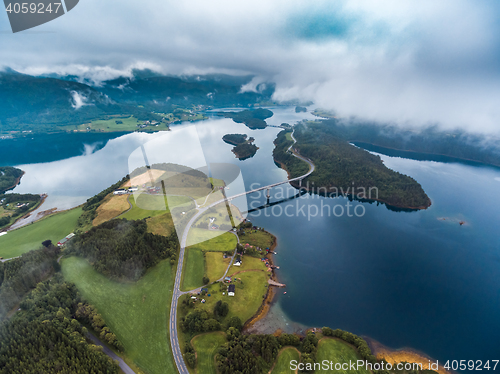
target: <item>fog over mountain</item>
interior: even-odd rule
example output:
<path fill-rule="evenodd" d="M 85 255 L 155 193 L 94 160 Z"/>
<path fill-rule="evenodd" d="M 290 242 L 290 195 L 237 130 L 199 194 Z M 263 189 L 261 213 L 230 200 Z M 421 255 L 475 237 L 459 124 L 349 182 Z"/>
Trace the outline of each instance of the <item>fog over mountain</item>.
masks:
<path fill-rule="evenodd" d="M 335 111 L 341 117 L 354 117 L 412 127 L 438 125 L 443 129 L 458 128 L 481 133 L 500 133 L 500 25 L 498 18 L 500 3 L 494 0 L 389 1 L 382 0 L 308 1 L 299 0 L 253 1 L 198 0 L 176 1 L 129 0 L 113 1 L 83 0 L 71 12 L 45 25 L 16 34 L 11 34 L 6 13 L 0 15 L 1 65 L 32 75 L 53 73 L 78 75 L 81 79 L 96 85 L 103 81 L 123 76 L 131 76 L 133 68 L 147 68 L 167 75 L 221 73 L 255 75 L 254 81 L 243 88 L 251 91 L 259 82 L 272 81 L 276 83 L 275 99 L 312 101 L 318 106 Z"/>

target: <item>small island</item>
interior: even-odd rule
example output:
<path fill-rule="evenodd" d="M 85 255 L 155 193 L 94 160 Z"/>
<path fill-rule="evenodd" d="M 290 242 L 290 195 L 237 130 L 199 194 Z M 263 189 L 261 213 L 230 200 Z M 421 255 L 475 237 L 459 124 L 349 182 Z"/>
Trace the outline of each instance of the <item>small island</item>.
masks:
<path fill-rule="evenodd" d="M 243 161 L 254 156 L 259 148 L 256 145 L 252 144 L 255 139 L 252 137 L 248 138 L 247 134 L 227 134 L 222 137 L 224 142 L 236 146 L 231 150 L 239 160 Z"/>
<path fill-rule="evenodd" d="M 257 129 L 263 129 L 267 127 L 267 122 L 266 124 L 265 119 L 272 117 L 274 113 L 267 109 L 260 108 L 253 110 L 245 110 L 238 112 L 220 112 L 219 114 L 227 118 L 232 118 L 234 122 L 239 123 L 243 123 L 252 130 Z"/>

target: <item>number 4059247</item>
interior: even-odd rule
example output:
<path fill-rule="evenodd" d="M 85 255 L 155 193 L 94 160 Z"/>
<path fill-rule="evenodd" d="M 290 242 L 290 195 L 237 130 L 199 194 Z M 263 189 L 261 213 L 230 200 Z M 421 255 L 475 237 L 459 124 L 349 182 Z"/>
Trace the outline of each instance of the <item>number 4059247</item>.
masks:
<path fill-rule="evenodd" d="M 454 371 L 461 370 L 495 370 L 500 360 L 487 360 L 484 364 L 482 360 L 447 360 L 444 366 L 445 369 Z"/>
<path fill-rule="evenodd" d="M 6 9 L 7 13 L 16 13 L 16 14 L 20 13 L 25 14 L 30 13 L 34 14 L 35 13 L 51 13 L 53 12 L 58 13 L 60 8 L 62 4 L 61 2 L 49 3 L 48 4 L 32 2 L 30 3 L 24 2 L 22 3 L 8 3 Z"/>

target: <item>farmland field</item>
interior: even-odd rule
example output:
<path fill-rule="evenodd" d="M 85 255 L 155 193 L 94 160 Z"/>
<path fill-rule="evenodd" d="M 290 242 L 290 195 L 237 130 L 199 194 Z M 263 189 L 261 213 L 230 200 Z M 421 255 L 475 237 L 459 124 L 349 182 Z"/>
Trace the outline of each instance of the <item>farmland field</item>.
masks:
<path fill-rule="evenodd" d="M 293 359 L 299 362 L 300 357 L 300 353 L 296 348 L 292 347 L 285 347 L 279 352 L 277 360 L 275 365 L 271 373 L 272 374 L 295 374 L 296 371 L 290 369 L 290 363 Z"/>
<path fill-rule="evenodd" d="M 322 362 L 322 360 L 327 360 L 332 362 L 341 364 L 345 363 L 354 362 L 361 359 L 361 358 L 353 347 L 344 342 L 343 341 L 331 338 L 322 338 L 318 344 L 318 348 L 316 358 L 316 362 Z M 321 371 L 321 373 L 365 374 L 370 374 L 370 372 L 364 368 L 360 368 L 359 370 L 331 370 Z"/>
<path fill-rule="evenodd" d="M 219 279 L 223 276 L 226 269 L 230 261 L 229 257 L 225 259 L 223 257 L 223 253 L 219 252 L 205 252 L 206 270 L 206 274 L 208 278 L 209 278 L 211 282 L 215 281 Z"/>
<path fill-rule="evenodd" d="M 199 287 L 203 285 L 202 281 L 205 271 L 205 261 L 203 252 L 199 249 L 195 248 L 186 248 L 185 260 L 181 285 L 181 289 L 186 291 L 194 289 Z"/>
<path fill-rule="evenodd" d="M 82 208 L 74 208 L 74 209 L 54 214 L 45 218 L 16 230 L 11 231 L 7 234 L 0 237 L 0 257 L 9 258 L 18 256 L 31 250 L 38 249 L 44 240 L 50 240 L 55 244 L 60 240 L 75 230 L 78 219 L 82 212 Z"/>
<path fill-rule="evenodd" d="M 169 306 L 171 302 L 174 274 L 168 260 L 163 261 L 149 271 L 139 281 L 132 283 L 123 283 L 112 281 L 95 271 L 85 259 L 71 257 L 61 261 L 62 271 L 67 280 L 76 284 L 83 296 L 96 307 L 108 325 L 125 347 L 125 355 L 139 367 L 151 374 L 172 373 L 176 371 L 169 345 L 168 322 Z"/>
<path fill-rule="evenodd" d="M 191 342 L 197 354 L 197 360 L 196 373 L 201 374 L 216 374 L 215 361 L 215 355 L 219 346 L 223 344 L 227 341 L 224 332 L 214 332 L 199 335 L 194 337 Z"/>

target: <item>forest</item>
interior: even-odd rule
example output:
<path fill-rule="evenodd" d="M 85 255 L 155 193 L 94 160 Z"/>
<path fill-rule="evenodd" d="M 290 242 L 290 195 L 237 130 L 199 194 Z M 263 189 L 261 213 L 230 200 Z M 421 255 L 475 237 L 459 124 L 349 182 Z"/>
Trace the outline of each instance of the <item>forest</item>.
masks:
<path fill-rule="evenodd" d="M 243 123 L 251 129 L 263 129 L 267 127 L 267 123 L 264 120 L 273 116 L 273 112 L 267 109 L 259 108 L 254 110 L 245 110 L 238 112 L 220 112 L 219 114 L 227 118 L 232 118 L 234 122 L 239 123 Z"/>
<path fill-rule="evenodd" d="M 92 228 L 87 232 L 76 235 L 67 245 L 65 254 L 87 258 L 96 270 L 109 278 L 116 279 L 137 280 L 150 268 L 154 266 L 161 260 L 169 258 L 174 265 L 179 245 L 175 231 L 168 237 L 147 233 L 147 224 L 145 220 L 131 221 L 124 219 L 114 219 Z"/>
<path fill-rule="evenodd" d="M 9 311 L 17 304 L 21 301 L 24 296 L 40 282 L 46 279 L 55 273 L 59 268 L 57 261 L 60 252 L 59 248 L 47 242 L 46 247 L 28 252 L 17 258 L 4 262 L 0 262 L 0 320 L 2 320 Z"/>
<path fill-rule="evenodd" d="M 119 372 L 118 365 L 102 352 L 101 347 L 89 344 L 86 338 L 87 330 L 81 323 L 85 320 L 77 316 L 79 307 L 84 305 L 75 285 L 64 282 L 62 275 L 58 273 L 49 280 L 39 283 L 36 287 L 21 303 L 21 311 L 17 312 L 13 317 L 0 325 L 0 374 L 74 373 L 79 374 L 98 373 L 115 374 Z"/>
<path fill-rule="evenodd" d="M 232 151 L 239 160 L 241 161 L 245 160 L 254 156 L 259 148 L 255 145 L 249 142 L 241 144 L 240 144 L 234 147 L 233 147 Z"/>
<path fill-rule="evenodd" d="M 486 137 L 482 135 L 468 133 L 458 129 L 446 131 L 440 129 L 436 126 L 432 126 L 422 129 L 406 129 L 390 124 L 385 124 L 359 121 L 354 119 L 346 120 L 332 118 L 320 121 L 322 129 L 328 134 L 355 144 L 384 147 L 388 150 L 396 150 L 405 151 L 404 157 L 426 160 L 447 161 L 447 160 L 437 156 L 445 156 L 450 158 L 448 161 L 464 160 L 471 160 L 477 162 L 500 166 L 500 139 L 493 136 Z"/>
<path fill-rule="evenodd" d="M 223 141 L 229 144 L 233 145 L 237 146 L 235 145 L 241 144 L 247 141 L 247 135 L 245 134 L 227 134 L 222 137 Z"/>
<path fill-rule="evenodd" d="M 295 127 L 295 137 L 297 141 L 295 148 L 301 155 L 310 159 L 315 165 L 316 169 L 312 174 L 302 181 L 302 186 L 313 192 L 337 196 L 342 195 L 348 195 L 352 198 L 364 201 L 378 201 L 386 203 L 388 206 L 405 209 L 424 209 L 430 206 L 431 201 L 419 183 L 411 177 L 387 168 L 379 157 L 359 148 L 353 146 L 343 139 L 332 134 L 327 124 L 316 122 L 306 124 L 300 124 Z M 275 159 L 283 164 L 292 176 L 300 175 L 308 167 L 305 163 L 286 153 L 286 148 L 292 143 L 286 137 L 286 133 L 281 132 L 276 140 Z M 303 166 L 299 167 L 299 161 Z"/>
<path fill-rule="evenodd" d="M 0 195 L 6 191 L 15 187 L 18 183 L 24 172 L 22 170 L 12 167 L 7 166 L 3 167 L 0 167 Z"/>

